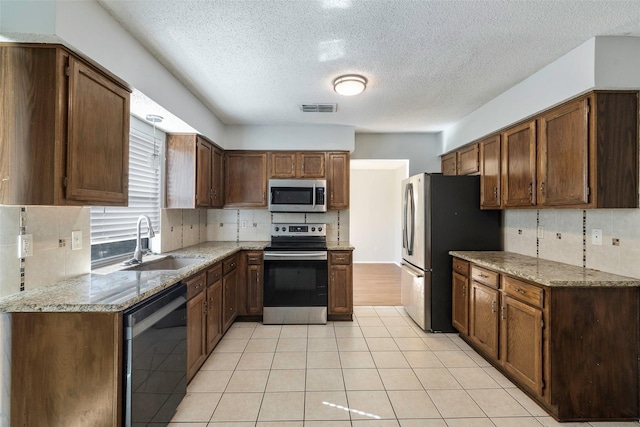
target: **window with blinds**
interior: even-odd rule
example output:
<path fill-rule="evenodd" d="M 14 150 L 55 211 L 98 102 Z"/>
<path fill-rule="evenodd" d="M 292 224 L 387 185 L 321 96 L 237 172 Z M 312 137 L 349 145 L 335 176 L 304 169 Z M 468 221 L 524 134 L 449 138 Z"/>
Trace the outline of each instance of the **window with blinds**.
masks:
<path fill-rule="evenodd" d="M 155 151 L 159 159 L 164 157 L 160 155 L 165 137 L 165 133 L 156 129 L 154 146 L 154 136 L 152 127 L 132 116 L 131 121 L 129 153 L 129 196 L 128 207 L 91 207 L 91 229 L 92 261 L 96 261 L 115 257 L 133 252 L 135 248 L 135 242 L 137 227 L 137 220 L 140 215 L 148 215 L 156 232 L 160 232 L 161 178 L 161 162 L 157 161 L 153 165 L 152 157 Z M 143 222 L 143 236 L 146 236 L 146 222 Z"/>

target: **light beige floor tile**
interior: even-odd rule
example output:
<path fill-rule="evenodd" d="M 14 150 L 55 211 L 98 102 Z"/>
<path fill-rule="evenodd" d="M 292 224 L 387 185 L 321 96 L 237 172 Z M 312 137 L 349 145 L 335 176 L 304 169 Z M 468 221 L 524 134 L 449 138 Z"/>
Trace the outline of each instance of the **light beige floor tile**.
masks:
<path fill-rule="evenodd" d="M 274 352 L 276 348 L 278 340 L 277 338 L 269 338 L 265 339 L 259 338 L 253 338 L 249 340 L 245 349 L 245 352 Z"/>
<path fill-rule="evenodd" d="M 385 351 L 383 352 L 371 352 L 371 355 L 374 360 L 375 364 L 377 368 L 410 368 L 410 366 L 400 351 Z"/>
<path fill-rule="evenodd" d="M 459 389 L 463 388 L 455 378 L 446 368 L 417 368 L 413 370 L 423 386 L 426 390 L 449 389 Z"/>
<path fill-rule="evenodd" d="M 366 351 L 360 352 L 352 351 L 347 352 L 341 352 L 339 353 L 342 369 L 369 368 L 374 368 L 376 367 L 370 352 Z"/>
<path fill-rule="evenodd" d="M 304 352 L 276 352 L 274 355 L 273 361 L 271 369 L 305 369 L 307 365 L 307 355 L 306 351 Z"/>
<path fill-rule="evenodd" d="M 507 417 L 530 416 L 529 412 L 521 405 L 508 393 L 503 389 L 484 389 L 480 390 L 466 390 L 469 394 L 489 417 Z"/>
<path fill-rule="evenodd" d="M 271 370 L 267 383 L 266 392 L 302 391 L 305 390 L 306 371 L 304 369 L 292 370 L 286 370 Z"/>
<path fill-rule="evenodd" d="M 256 427 L 304 427 L 304 421 L 260 421 L 255 424 Z M 215 424 L 210 427 L 217 427 Z M 235 427 L 234 425 L 229 427 Z M 253 424 L 250 425 L 253 427 Z"/>
<path fill-rule="evenodd" d="M 399 421 L 401 427 L 447 427 L 447 425 L 443 419 L 403 419 Z"/>
<path fill-rule="evenodd" d="M 278 338 L 281 332 L 282 326 L 278 325 L 258 325 L 254 330 L 253 334 L 252 334 L 251 338 L 255 339 Z"/>
<path fill-rule="evenodd" d="M 349 421 L 320 421 L 306 420 L 304 423 L 304 427 L 351 427 L 351 422 Z"/>
<path fill-rule="evenodd" d="M 381 379 L 386 390 L 423 390 L 422 385 L 414 373 L 412 369 L 378 369 Z"/>
<path fill-rule="evenodd" d="M 200 369 L 201 370 L 234 370 L 236 367 L 243 353 L 239 352 L 235 353 L 213 352 L 208 358 Z"/>
<path fill-rule="evenodd" d="M 480 355 L 473 350 L 464 350 L 465 354 L 471 358 L 478 366 L 484 367 L 488 367 L 492 366 L 489 362 Z"/>
<path fill-rule="evenodd" d="M 188 385 L 188 393 L 203 392 L 224 392 L 225 389 L 233 372 L 231 371 L 206 371 L 200 370 Z"/>
<path fill-rule="evenodd" d="M 245 352 L 240 359 L 236 368 L 238 370 L 261 370 L 270 369 L 273 361 L 274 353 L 255 353 Z"/>
<path fill-rule="evenodd" d="M 308 338 L 330 338 L 335 337 L 335 333 L 334 328 L 327 325 L 308 325 Z"/>
<path fill-rule="evenodd" d="M 413 337 L 414 338 L 408 337 L 394 337 L 394 340 L 399 349 L 405 351 L 429 351 L 429 348 L 424 342 L 421 338 Z"/>
<path fill-rule="evenodd" d="M 640 423 L 636 422 L 611 421 L 610 422 L 602 421 L 600 422 L 594 422 L 586 423 L 593 427 L 637 427 Z"/>
<path fill-rule="evenodd" d="M 457 350 L 455 351 L 434 351 L 435 354 L 445 367 L 451 368 L 458 367 L 476 367 L 478 366 L 470 357 L 466 355 L 464 351 Z"/>
<path fill-rule="evenodd" d="M 304 402 L 305 394 L 301 391 L 296 392 L 285 392 L 265 393 L 260 410 L 258 418 L 259 421 L 271 421 L 304 420 Z"/>
<path fill-rule="evenodd" d="M 574 422 L 564 423 L 560 423 L 556 421 L 550 416 L 544 417 L 535 417 L 544 427 L 589 427 L 589 423 Z"/>
<path fill-rule="evenodd" d="M 410 327 L 409 323 L 401 316 L 396 316 L 392 317 L 381 317 L 381 320 L 383 324 L 387 327 L 399 326 L 402 327 Z"/>
<path fill-rule="evenodd" d="M 283 325 L 279 338 L 307 338 L 308 325 Z"/>
<path fill-rule="evenodd" d="M 395 338 L 418 338 L 418 334 L 416 333 L 414 329 L 408 326 L 387 326 L 387 330 L 388 330 L 390 335 Z"/>
<path fill-rule="evenodd" d="M 384 325 L 382 321 L 379 317 L 375 316 L 375 317 L 371 316 L 373 317 L 363 317 L 359 319 L 359 325 L 362 327 L 384 327 Z"/>
<path fill-rule="evenodd" d="M 388 391 L 387 393 L 398 419 L 406 418 L 410 419 L 421 418 L 441 418 L 440 414 L 428 394 L 423 390 L 410 391 L 406 390 L 402 391 Z"/>
<path fill-rule="evenodd" d="M 428 336 L 422 338 L 426 345 L 433 351 L 457 350 L 461 350 L 454 342 L 445 336 L 432 335 Z"/>
<path fill-rule="evenodd" d="M 242 371 L 236 370 L 233 374 L 229 382 L 225 391 L 227 394 L 239 392 L 264 392 L 269 374 L 269 370 L 252 370 Z"/>
<path fill-rule="evenodd" d="M 329 391 L 344 390 L 345 388 L 341 369 L 307 369 L 306 374 L 306 391 Z"/>
<path fill-rule="evenodd" d="M 373 307 L 379 317 L 401 317 L 401 313 L 393 306 L 375 306 Z"/>
<path fill-rule="evenodd" d="M 347 396 L 352 420 L 395 419 L 395 414 L 385 391 L 348 391 Z"/>
<path fill-rule="evenodd" d="M 399 427 L 400 425 L 397 420 L 386 419 L 378 420 L 372 419 L 374 420 L 354 420 L 351 425 L 354 427 Z"/>
<path fill-rule="evenodd" d="M 360 337 L 336 337 L 337 342 L 338 350 L 342 352 L 347 351 L 367 351 L 368 347 L 366 342 L 364 338 Z"/>
<path fill-rule="evenodd" d="M 493 367 L 482 367 L 482 369 L 496 381 L 501 387 L 506 388 L 517 388 L 514 383 L 513 383 L 501 373 Z"/>
<path fill-rule="evenodd" d="M 256 422 L 260 407 L 263 397 L 263 393 L 225 393 L 220 400 L 210 421 L 251 421 Z"/>
<path fill-rule="evenodd" d="M 389 337 L 383 338 L 379 338 L 373 337 L 375 338 L 365 338 L 370 351 L 395 351 L 399 350 L 399 349 L 395 342 L 393 338 Z"/>
<path fill-rule="evenodd" d="M 239 328 L 249 328 L 254 329 L 260 324 L 257 322 L 235 322 L 231 325 L 230 329 Z"/>
<path fill-rule="evenodd" d="M 215 410 L 222 395 L 221 393 L 187 393 L 187 394 L 178 407 L 171 421 L 174 422 L 208 422 Z"/>
<path fill-rule="evenodd" d="M 279 338 L 276 348 L 276 352 L 297 352 L 306 351 L 307 345 L 307 338 Z"/>
<path fill-rule="evenodd" d="M 345 391 L 312 392 L 308 391 L 305 397 L 305 421 L 310 420 L 320 420 L 324 421 L 335 420 L 350 420 L 350 416 Z"/>
<path fill-rule="evenodd" d="M 356 317 L 354 315 L 352 320 L 342 321 L 337 321 L 333 322 L 333 324 L 334 328 L 347 327 L 359 327 L 359 324 Z"/>
<path fill-rule="evenodd" d="M 378 314 L 375 309 L 371 306 L 355 306 L 354 309 L 354 313 L 357 318 L 366 317 L 372 317 L 370 316 L 378 317 Z"/>
<path fill-rule="evenodd" d="M 362 326 L 361 329 L 363 334 L 365 338 L 377 338 L 392 337 L 386 327 L 382 326 L 377 327 L 375 326 Z"/>
<path fill-rule="evenodd" d="M 378 369 L 343 369 L 343 376 L 346 390 L 384 390 L 384 386 L 378 373 Z"/>
<path fill-rule="evenodd" d="M 175 422 L 177 423 L 170 422 L 167 427 L 207 427 L 207 423 L 187 423 Z"/>
<path fill-rule="evenodd" d="M 307 369 L 326 369 L 341 368 L 339 355 L 337 351 L 325 351 L 323 352 L 307 352 Z"/>
<path fill-rule="evenodd" d="M 253 333 L 254 329 L 250 328 L 230 328 L 226 333 L 224 337 L 226 338 L 247 339 L 251 338 L 251 337 Z"/>
<path fill-rule="evenodd" d="M 543 417 L 548 415 L 537 403 L 518 388 L 506 388 L 505 390 L 533 416 L 539 416 Z"/>
<path fill-rule="evenodd" d="M 478 389 L 501 388 L 499 384 L 494 380 L 481 368 L 477 367 L 478 368 L 449 368 L 450 373 L 454 376 L 464 389 Z"/>
<path fill-rule="evenodd" d="M 436 356 L 434 352 L 428 351 L 403 351 L 405 358 L 408 362 L 412 368 L 431 368 L 444 367 L 441 361 Z"/>
<path fill-rule="evenodd" d="M 255 426 L 255 422 L 237 422 L 217 421 L 213 421 L 215 422 L 211 422 L 206 426 L 209 427 L 253 427 Z M 191 425 L 187 425 L 184 427 L 191 427 Z"/>
<path fill-rule="evenodd" d="M 466 351 L 473 351 L 473 350 L 460 336 L 456 335 L 454 336 L 448 335 L 449 339 L 455 343 L 461 350 Z"/>
<path fill-rule="evenodd" d="M 334 329 L 335 335 L 336 337 L 341 338 L 351 337 L 352 338 L 363 337 L 363 335 L 360 328 L 358 327 L 337 327 Z"/>
<path fill-rule="evenodd" d="M 491 420 L 488 418 L 455 418 L 453 419 L 445 419 L 446 422 L 449 427 L 495 427 Z"/>
<path fill-rule="evenodd" d="M 337 342 L 335 337 L 329 337 L 327 338 L 308 338 L 308 342 L 307 351 L 312 352 L 320 352 L 337 351 Z"/>
<path fill-rule="evenodd" d="M 535 417 L 514 417 L 510 418 L 506 417 L 504 418 L 492 418 L 491 420 L 496 427 L 540 427 L 542 426 Z"/>
<path fill-rule="evenodd" d="M 247 339 L 225 339 L 223 338 L 214 349 L 214 352 L 243 352 L 245 349 L 249 340 Z"/>
<path fill-rule="evenodd" d="M 428 393 L 443 418 L 483 418 L 487 416 L 482 410 L 468 394 L 465 390 L 428 390 Z"/>

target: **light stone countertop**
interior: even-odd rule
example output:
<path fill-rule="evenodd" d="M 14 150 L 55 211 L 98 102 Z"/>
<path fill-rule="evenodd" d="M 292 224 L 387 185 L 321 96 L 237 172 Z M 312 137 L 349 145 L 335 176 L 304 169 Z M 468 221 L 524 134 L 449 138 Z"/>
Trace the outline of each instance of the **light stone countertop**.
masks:
<path fill-rule="evenodd" d="M 635 287 L 640 286 L 640 279 L 618 275 L 614 274 L 552 261 L 509 252 L 495 251 L 449 251 L 450 255 L 469 261 L 481 267 L 485 267 L 495 271 L 551 287 Z"/>
<path fill-rule="evenodd" d="M 45 286 L 5 297 L 0 299 L 0 312 L 115 312 L 122 311 L 181 281 L 237 252 L 244 250 L 262 250 L 269 245 L 270 241 L 259 241 L 253 242 L 246 241 L 242 242 L 207 242 L 158 255 L 144 255 L 144 263 L 156 261 L 169 256 L 177 258 L 197 258 L 202 260 L 178 270 L 135 271 L 118 264 L 98 269 L 91 273 L 64 280 Z M 327 242 L 328 250 L 354 250 L 347 242 Z"/>

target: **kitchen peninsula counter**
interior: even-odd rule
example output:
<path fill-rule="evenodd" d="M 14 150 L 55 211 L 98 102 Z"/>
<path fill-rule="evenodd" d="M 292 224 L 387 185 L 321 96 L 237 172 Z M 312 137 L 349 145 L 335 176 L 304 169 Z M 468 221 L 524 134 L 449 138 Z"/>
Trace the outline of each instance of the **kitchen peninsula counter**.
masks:
<path fill-rule="evenodd" d="M 449 254 L 455 257 L 469 261 L 476 265 L 550 287 L 640 287 L 640 279 L 628 277 L 539 258 L 509 252 L 497 251 L 450 251 Z"/>
<path fill-rule="evenodd" d="M 187 278 L 207 267 L 214 264 L 235 253 L 244 250 L 262 250 L 270 243 L 267 241 L 245 242 L 207 242 L 158 255 L 145 255 L 143 259 L 147 263 L 155 261 L 167 256 L 178 258 L 196 258 L 202 261 L 177 270 L 137 271 L 118 265 L 103 268 L 91 273 L 60 281 L 46 286 L 12 295 L 0 299 L 0 312 L 117 312 L 122 311 Z"/>

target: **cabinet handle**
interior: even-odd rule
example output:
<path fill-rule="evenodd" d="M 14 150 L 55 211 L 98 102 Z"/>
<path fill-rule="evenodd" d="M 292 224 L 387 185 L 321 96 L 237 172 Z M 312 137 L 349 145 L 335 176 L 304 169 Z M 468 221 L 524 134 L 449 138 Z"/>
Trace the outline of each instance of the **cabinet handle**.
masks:
<path fill-rule="evenodd" d="M 528 195 L 532 196 L 530 195 L 532 195 L 532 191 L 533 187 L 531 182 L 528 187 Z"/>
<path fill-rule="evenodd" d="M 507 307 L 503 306 L 502 305 L 501 312 L 501 316 L 502 320 L 506 320 L 505 313 L 505 308 Z"/>
<path fill-rule="evenodd" d="M 466 285 L 463 285 L 462 290 L 462 296 L 465 297 L 466 295 Z"/>
<path fill-rule="evenodd" d="M 488 278 L 489 276 L 490 275 L 485 275 L 485 274 L 481 272 L 480 274 L 479 272 L 479 276 L 482 278 Z"/>
<path fill-rule="evenodd" d="M 496 306 L 496 301 L 494 301 L 496 300 L 492 301 L 492 313 L 496 313 L 495 304 Z"/>
<path fill-rule="evenodd" d="M 210 195 L 210 199 L 213 199 L 214 198 L 213 193 L 214 195 L 213 191 L 213 190 L 214 189 L 210 188 L 210 193 L 209 191 Z"/>
<path fill-rule="evenodd" d="M 257 272 L 256 275 L 256 284 L 259 284 L 260 279 L 259 276 L 259 272 Z"/>
<path fill-rule="evenodd" d="M 540 185 L 540 193 L 543 194 L 545 193 L 545 184 L 543 181 Z"/>
<path fill-rule="evenodd" d="M 294 171 L 294 164 L 292 161 L 291 166 L 291 172 L 293 175 Z"/>
<path fill-rule="evenodd" d="M 525 294 L 525 291 L 519 288 L 516 288 L 516 291 L 522 294 Z"/>
<path fill-rule="evenodd" d="M 498 191 L 497 187 L 494 187 L 493 191 L 494 197 L 494 199 L 497 199 L 498 197 Z"/>

